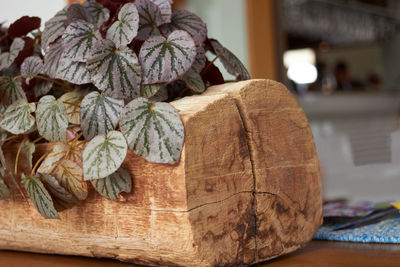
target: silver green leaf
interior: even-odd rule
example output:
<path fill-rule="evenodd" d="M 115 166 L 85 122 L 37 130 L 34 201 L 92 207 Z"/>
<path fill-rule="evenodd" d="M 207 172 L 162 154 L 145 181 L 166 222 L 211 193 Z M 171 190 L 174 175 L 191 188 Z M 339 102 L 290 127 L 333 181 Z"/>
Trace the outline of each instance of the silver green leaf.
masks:
<path fill-rule="evenodd" d="M 100 31 L 96 30 L 94 25 L 85 21 L 79 20 L 70 24 L 69 25 L 62 36 L 63 57 L 67 57 L 70 61 L 86 62 L 89 56 L 95 42 L 101 39 Z"/>
<path fill-rule="evenodd" d="M 171 3 L 173 1 L 169 0 L 150 0 L 158 6 L 161 12 L 162 18 L 162 23 L 170 23 L 171 19 L 172 12 Z"/>
<path fill-rule="evenodd" d="M 157 93 L 148 99 L 152 102 L 162 102 L 168 100 L 169 95 L 168 94 L 168 90 L 166 86 L 163 86 L 156 92 Z"/>
<path fill-rule="evenodd" d="M 136 38 L 139 40 L 145 41 L 150 37 L 162 35 L 161 34 L 158 27 L 163 24 L 163 19 L 160 8 L 154 3 L 149 0 L 136 0 L 135 4 L 136 4 L 139 14 L 139 30 L 138 34 Z"/>
<path fill-rule="evenodd" d="M 22 146 L 22 151 L 24 154 L 28 162 L 30 168 L 32 168 L 32 160 L 33 154 L 35 151 L 35 144 L 32 142 L 27 138 L 25 139 L 24 140 Z"/>
<path fill-rule="evenodd" d="M 84 96 L 84 94 L 78 91 L 74 91 L 72 92 L 68 92 L 63 95 L 58 99 L 63 102 L 66 108 L 68 119 L 69 122 L 73 124 L 80 124 L 80 105 Z"/>
<path fill-rule="evenodd" d="M 10 194 L 10 191 L 8 187 L 3 179 L 4 178 L 0 178 L 0 200 L 4 200 L 8 198 L 9 198 Z"/>
<path fill-rule="evenodd" d="M 142 88 L 142 96 L 148 98 L 149 98 L 155 95 L 160 89 L 160 88 L 164 86 L 161 84 L 151 84 L 147 85 L 143 85 Z"/>
<path fill-rule="evenodd" d="M 141 66 L 135 53 L 127 47 L 117 48 L 111 40 L 103 40 L 96 43 L 91 56 L 87 62 L 87 67 L 94 85 L 104 92 L 108 96 L 119 99 L 124 98 L 134 98 L 140 95 L 141 71 Z"/>
<path fill-rule="evenodd" d="M 59 39 L 59 40 L 51 44 L 46 51 L 44 58 L 44 63 L 43 72 L 52 78 L 56 78 L 57 73 L 60 63 L 60 61 L 63 51 L 61 39 Z"/>
<path fill-rule="evenodd" d="M 22 174 L 21 180 L 29 196 L 36 208 L 43 217 L 51 219 L 60 219 L 58 214 L 54 207 L 53 201 L 49 193 L 40 180 L 40 175 L 31 176 L 27 176 L 24 174 Z"/>
<path fill-rule="evenodd" d="M 78 21 L 89 21 L 89 15 L 86 11 L 86 10 L 80 3 L 76 2 L 73 2 L 69 7 L 67 11 L 67 19 L 65 23 L 66 28 L 67 27 L 72 23 Z"/>
<path fill-rule="evenodd" d="M 67 57 L 62 57 L 59 62 L 58 69 L 55 76 L 56 78 L 60 79 L 76 84 L 83 84 L 90 83 L 90 76 L 86 66 L 86 63 L 82 62 L 73 61 L 71 60 Z"/>
<path fill-rule="evenodd" d="M 45 95 L 52 89 L 53 84 L 54 83 L 49 81 L 43 80 L 37 80 L 37 81 L 34 88 L 34 93 L 36 97 L 39 97 Z"/>
<path fill-rule="evenodd" d="M 173 10 L 170 23 L 162 25 L 161 29 L 165 34 L 169 34 L 177 30 L 182 30 L 188 32 L 195 42 L 197 44 L 202 44 L 205 40 L 207 36 L 207 28 L 205 23 L 196 15 L 186 10 Z"/>
<path fill-rule="evenodd" d="M 20 100 L 18 100 L 8 107 L 0 124 L 0 128 L 1 128 L 13 134 L 23 134 L 29 132 L 34 126 L 35 122 L 35 118 L 30 114 L 35 111 L 36 107 L 35 103 L 28 103 L 25 98 Z"/>
<path fill-rule="evenodd" d="M 45 24 L 44 30 L 41 36 L 41 44 L 42 48 L 46 51 L 49 45 L 60 37 L 64 33 L 65 27 L 65 22 L 67 18 L 67 11 L 68 7 L 67 7 L 62 10 L 56 13 L 56 15 L 49 20 Z"/>
<path fill-rule="evenodd" d="M 118 19 L 110 27 L 107 31 L 106 38 L 113 41 L 116 46 L 119 47 L 125 46 L 129 44 L 137 34 L 138 29 L 139 25 L 139 16 L 138 11 L 136 7 L 133 3 L 127 3 L 121 8 L 118 14 Z"/>
<path fill-rule="evenodd" d="M 251 79 L 250 75 L 245 67 L 239 59 L 231 52 L 220 44 L 218 41 L 214 40 L 210 40 L 211 45 L 213 48 L 216 54 L 219 58 L 227 72 L 233 75 L 238 79 L 236 80 L 246 80 Z"/>
<path fill-rule="evenodd" d="M 175 31 L 170 34 L 167 39 L 162 36 L 158 36 L 152 37 L 145 41 L 140 50 L 139 56 L 143 71 L 143 84 L 149 84 L 168 82 L 173 81 L 185 73 L 191 66 L 194 61 L 196 54 L 196 49 L 195 44 L 189 34 L 184 31 Z"/>
<path fill-rule="evenodd" d="M 191 67 L 191 71 L 199 73 L 202 71 L 205 66 L 206 61 L 205 50 L 202 44 L 200 45 L 196 45 L 196 47 L 197 53 L 194 61 Z"/>
<path fill-rule="evenodd" d="M 55 204 L 59 205 L 55 205 L 57 210 L 63 210 L 67 208 L 70 208 L 78 202 L 78 199 L 74 197 L 74 195 L 67 191 L 60 183 L 55 177 L 49 174 L 39 174 L 43 183 L 45 187 L 53 197 L 54 199 Z"/>
<path fill-rule="evenodd" d="M 161 163 L 168 163 L 172 164 L 179 161 L 184 139 L 184 127 L 179 115 L 173 107 L 167 103 L 153 103 L 145 98 L 137 98 L 124 107 L 122 112 L 120 126 L 122 131 L 128 142 L 130 148 L 136 155 L 144 157 L 150 162 Z"/>
<path fill-rule="evenodd" d="M 15 80 L 15 81 L 10 77 L 5 76 L 1 76 L 0 79 L 0 94 L 2 101 L 6 106 L 10 105 L 16 101 L 22 99 L 26 99 L 26 96 L 21 84 L 21 80 Z"/>
<path fill-rule="evenodd" d="M 54 96 L 50 95 L 46 95 L 40 99 L 37 107 L 36 114 L 37 126 L 39 134 L 49 141 L 59 141 L 66 142 L 66 133 L 68 125 L 68 119 L 66 110 L 65 106 L 62 101 L 56 100 Z"/>
<path fill-rule="evenodd" d="M 121 132 L 117 131 L 112 131 L 105 135 L 101 135 L 97 136 L 90 141 L 87 145 L 83 153 L 83 158 L 84 180 L 90 180 L 104 178 L 113 173 L 119 169 L 126 156 L 127 152 L 127 145 L 126 140 Z"/>
<path fill-rule="evenodd" d="M 104 178 L 100 179 L 92 180 L 90 181 L 95 189 L 103 196 L 110 200 L 116 200 L 121 192 L 125 192 L 130 193 L 132 185 L 132 180 L 129 172 L 122 168 L 120 168 L 114 173 Z"/>
<path fill-rule="evenodd" d="M 86 140 L 90 140 L 94 137 L 101 134 L 106 134 L 111 131 L 115 129 L 118 123 L 121 111 L 124 105 L 124 101 L 111 98 L 97 92 L 92 92 L 83 99 L 81 103 L 81 126 L 82 132 Z"/>
<path fill-rule="evenodd" d="M 42 59 L 38 56 L 30 56 L 25 59 L 21 66 L 21 74 L 24 75 L 36 75 L 42 72 L 43 72 L 43 63 Z M 30 82 L 28 81 L 32 78 L 27 77 L 29 78 L 26 78 L 26 82 Z"/>
<path fill-rule="evenodd" d="M 6 68 L 10 67 L 19 54 L 23 49 L 25 44 L 25 41 L 21 38 L 15 38 L 11 44 L 9 52 L 2 53 L 0 56 L 0 71 Z"/>
<path fill-rule="evenodd" d="M 182 79 L 186 84 L 188 88 L 197 93 L 201 93 L 205 91 L 205 85 L 200 74 L 190 71 L 184 75 Z"/>
<path fill-rule="evenodd" d="M 82 5 L 85 9 L 87 13 L 91 23 L 93 23 L 98 29 L 105 22 L 109 20 L 110 15 L 110 11 L 99 3 L 95 1 L 90 0 L 83 3 Z"/>

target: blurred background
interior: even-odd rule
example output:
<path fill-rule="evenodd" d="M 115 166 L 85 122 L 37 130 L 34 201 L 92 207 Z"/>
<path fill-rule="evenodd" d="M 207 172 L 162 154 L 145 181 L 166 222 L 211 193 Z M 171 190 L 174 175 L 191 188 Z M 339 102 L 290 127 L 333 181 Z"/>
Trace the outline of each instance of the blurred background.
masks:
<path fill-rule="evenodd" d="M 253 78 L 267 78 L 281 81 L 295 94 L 309 119 L 321 162 L 325 199 L 346 198 L 351 200 L 390 201 L 399 197 L 400 181 L 400 39 L 400 1 L 394 0 L 174 0 L 175 7 L 188 9 L 200 16 L 208 25 L 209 36 L 217 39 L 241 59 L 249 69 Z M 3 5 L 8 7 L 0 10 L 0 17 L 8 24 L 24 15 L 37 16 L 41 17 L 43 23 L 70 1 L 64 0 L 0 0 Z M 228 74 L 224 73 L 226 79 L 231 79 Z"/>

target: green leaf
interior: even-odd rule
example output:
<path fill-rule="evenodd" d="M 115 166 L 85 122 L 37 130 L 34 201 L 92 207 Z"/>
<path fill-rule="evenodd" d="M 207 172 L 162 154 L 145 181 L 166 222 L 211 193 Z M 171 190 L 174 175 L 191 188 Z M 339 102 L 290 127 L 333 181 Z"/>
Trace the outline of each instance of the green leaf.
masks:
<path fill-rule="evenodd" d="M 87 145 L 83 153 L 83 158 L 84 180 L 90 180 L 104 178 L 118 170 L 125 158 L 127 153 L 127 144 L 125 139 L 122 133 L 117 131 L 111 131 L 106 135 L 100 135 L 92 139 Z"/>
<path fill-rule="evenodd" d="M 15 38 L 11 44 L 9 52 L 2 53 L 0 56 L 0 71 L 6 68 L 10 67 L 19 54 L 23 49 L 25 44 L 25 41 L 21 38 Z"/>
<path fill-rule="evenodd" d="M 99 29 L 101 25 L 109 19 L 110 15 L 110 11 L 99 3 L 95 1 L 87 1 L 82 4 L 82 5 L 85 9 L 87 14 L 90 19 L 90 22 L 94 24 Z"/>
<path fill-rule="evenodd" d="M 62 101 L 56 100 L 54 96 L 50 95 L 46 95 L 40 99 L 37 107 L 36 114 L 37 125 L 39 134 L 49 141 L 59 141 L 66 142 L 66 132 L 68 125 L 68 119 L 65 106 Z"/>
<path fill-rule="evenodd" d="M 90 76 L 85 63 L 84 62 L 80 62 L 72 61 L 67 57 L 62 57 L 59 62 L 58 69 L 56 74 L 55 77 L 75 84 L 83 84 L 90 83 Z"/>
<path fill-rule="evenodd" d="M 29 167 L 32 168 L 32 158 L 33 154 L 35 151 L 35 144 L 32 142 L 27 138 L 25 139 L 24 140 L 22 146 L 22 152 L 23 152 L 25 156 L 28 161 Z"/>
<path fill-rule="evenodd" d="M 43 72 L 52 78 L 56 78 L 58 68 L 59 68 L 61 56 L 63 52 L 62 44 L 60 38 L 59 40 L 50 45 L 46 51 L 44 58 L 44 63 Z"/>
<path fill-rule="evenodd" d="M 183 76 L 183 80 L 186 84 L 188 88 L 197 93 L 201 93 L 205 91 L 205 86 L 201 76 L 198 73 L 190 71 Z"/>
<path fill-rule="evenodd" d="M 114 173 L 110 175 L 105 178 L 93 180 L 90 181 L 95 189 L 103 196 L 110 200 L 116 200 L 121 192 L 125 192 L 130 193 L 132 185 L 132 180 L 130 174 L 125 169 L 121 168 Z"/>
<path fill-rule="evenodd" d="M 169 82 L 174 80 L 185 73 L 191 66 L 194 61 L 196 54 L 196 47 L 191 37 L 184 31 L 175 31 L 169 35 L 167 39 L 162 36 L 158 36 L 152 37 L 145 41 L 141 48 L 139 55 L 143 70 L 143 84 L 151 84 L 165 82 Z"/>
<path fill-rule="evenodd" d="M 71 23 L 66 29 L 63 35 L 62 35 L 63 57 L 67 58 L 71 61 L 86 62 L 89 56 L 95 42 L 101 39 L 100 31 L 95 30 L 95 26 L 88 22 L 79 20 Z"/>
<path fill-rule="evenodd" d="M 43 62 L 41 58 L 37 56 L 30 56 L 25 59 L 21 66 L 21 74 L 24 75 L 36 75 L 42 72 L 43 70 Z M 26 82 L 30 82 L 28 81 L 32 78 L 26 78 Z"/>
<path fill-rule="evenodd" d="M 157 5 L 149 0 L 136 0 L 135 3 L 137 7 L 139 14 L 139 31 L 136 39 L 144 41 L 150 37 L 162 35 L 161 34 L 158 27 L 163 24 L 163 19 L 161 11 Z"/>
<path fill-rule="evenodd" d="M 29 103 L 24 99 L 20 99 L 22 100 L 18 100 L 8 107 L 4 115 L 3 119 L 0 123 L 0 127 L 5 130 L 13 134 L 23 134 L 29 132 L 33 128 L 35 123 L 35 119 L 30 113 L 34 112 L 37 106 L 33 103 Z"/>
<path fill-rule="evenodd" d="M 63 95 L 58 99 L 63 102 L 66 108 L 67 115 L 68 117 L 68 121 L 73 124 L 80 124 L 80 107 L 79 107 L 84 97 L 83 93 L 76 91 L 72 91 L 74 92 L 68 92 Z M 64 102 L 69 102 L 67 103 Z"/>
<path fill-rule="evenodd" d="M 186 10 L 173 10 L 170 23 L 162 25 L 161 29 L 164 34 L 169 34 L 177 30 L 182 30 L 187 32 L 193 39 L 196 44 L 202 44 L 205 40 L 207 36 L 207 28 L 205 23 L 196 15 Z"/>
<path fill-rule="evenodd" d="M 143 85 L 142 88 L 142 94 L 140 94 L 144 97 L 149 98 L 155 95 L 160 89 L 160 88 L 164 86 L 163 84 L 151 84 L 147 85 Z"/>
<path fill-rule="evenodd" d="M 129 44 L 137 34 L 138 29 L 139 25 L 139 16 L 138 11 L 136 7 L 133 3 L 127 3 L 121 8 L 118 14 L 118 19 L 110 27 L 107 31 L 106 38 L 113 41 L 116 46 L 119 47 L 125 46 Z"/>
<path fill-rule="evenodd" d="M 156 93 L 156 94 L 149 98 L 149 101 L 154 102 L 162 102 L 168 100 L 169 94 L 168 96 L 168 91 L 166 86 L 162 86 Z"/>
<path fill-rule="evenodd" d="M 4 180 L 1 177 L 0 179 L 0 200 L 4 200 L 9 198 L 10 194 L 10 191 Z"/>
<path fill-rule="evenodd" d="M 220 44 L 218 41 L 214 40 L 210 40 L 211 45 L 215 51 L 216 55 L 219 55 L 219 58 L 227 72 L 233 75 L 238 79 L 236 80 L 246 80 L 251 79 L 250 75 L 245 67 L 239 59 L 231 52 Z"/>
<path fill-rule="evenodd" d="M 42 181 L 45 187 L 49 192 L 52 196 L 54 201 L 55 207 L 57 211 L 61 211 L 71 207 L 75 205 L 78 201 L 79 200 L 73 196 L 75 195 L 73 195 L 66 190 L 54 176 L 47 174 L 39 174 L 41 173 L 37 174 L 40 175 Z"/>
<path fill-rule="evenodd" d="M 122 109 L 124 104 L 124 100 L 117 100 L 103 95 L 96 92 L 92 92 L 85 97 L 82 101 L 81 106 L 81 126 L 82 132 L 86 140 L 90 140 L 94 137 L 101 134 L 106 134 L 111 131 L 115 129 L 118 123 L 120 115 Z"/>
<path fill-rule="evenodd" d="M 22 174 L 21 180 L 30 198 L 37 209 L 42 216 L 46 218 L 53 219 L 60 219 L 58 214 L 54 207 L 53 201 L 50 195 L 40 180 L 40 175 L 31 176 L 27 176 L 24 174 Z"/>
<path fill-rule="evenodd" d="M 120 126 L 122 131 L 128 142 L 130 148 L 136 155 L 144 157 L 150 162 L 161 163 L 175 163 L 179 161 L 184 139 L 184 128 L 178 113 L 169 103 L 152 103 L 148 100 L 144 98 L 137 98 L 129 103 L 122 111 Z"/>
<path fill-rule="evenodd" d="M 46 51 L 49 45 L 60 37 L 64 32 L 65 28 L 65 24 L 64 24 L 67 18 L 67 11 L 68 7 L 67 7 L 60 11 L 53 17 L 48 21 L 45 24 L 44 30 L 41 36 L 41 44 L 42 48 Z"/>
<path fill-rule="evenodd" d="M 11 105 L 13 103 L 18 100 L 22 99 L 26 99 L 26 96 L 21 84 L 21 80 L 16 80 L 14 81 L 11 77 L 1 76 L 0 79 L 0 95 L 4 104 L 7 106 Z"/>
<path fill-rule="evenodd" d="M 170 23 L 171 19 L 172 11 L 171 5 L 172 1 L 170 0 L 150 0 L 158 6 L 161 12 L 162 18 L 162 24 L 166 23 Z"/>
<path fill-rule="evenodd" d="M 127 47 L 118 48 L 109 40 L 104 40 L 96 43 L 91 56 L 87 61 L 87 65 L 92 81 L 96 87 L 103 91 L 105 95 L 118 99 L 125 98 L 134 98 L 140 95 L 141 71 L 141 66 L 135 53 Z"/>

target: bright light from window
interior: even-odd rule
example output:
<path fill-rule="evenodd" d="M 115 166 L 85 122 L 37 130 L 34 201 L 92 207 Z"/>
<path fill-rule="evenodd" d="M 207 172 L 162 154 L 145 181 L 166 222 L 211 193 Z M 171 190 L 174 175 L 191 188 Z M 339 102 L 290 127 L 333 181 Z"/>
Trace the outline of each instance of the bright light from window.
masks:
<path fill-rule="evenodd" d="M 287 73 L 287 76 L 296 83 L 299 84 L 309 84 L 315 82 L 317 79 L 318 74 L 317 70 L 315 66 L 309 63 L 294 63 L 290 65 L 290 66 Z"/>

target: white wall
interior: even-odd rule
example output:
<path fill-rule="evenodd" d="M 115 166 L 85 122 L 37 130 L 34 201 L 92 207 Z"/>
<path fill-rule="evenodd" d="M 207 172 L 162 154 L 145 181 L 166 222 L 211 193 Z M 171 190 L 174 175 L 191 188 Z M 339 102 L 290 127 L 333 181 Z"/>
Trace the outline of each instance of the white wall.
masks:
<path fill-rule="evenodd" d="M 52 17 L 67 4 L 67 0 L 0 0 L 0 21 L 5 23 L 5 25 L 8 25 L 21 17 L 26 15 L 31 16 L 39 16 L 42 20 L 42 27 L 46 21 Z"/>

